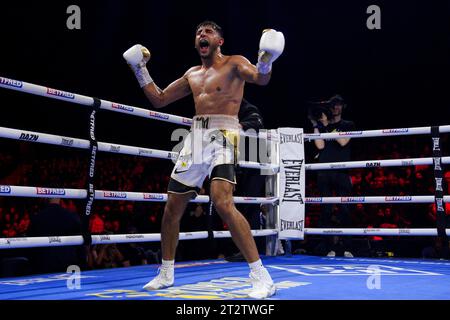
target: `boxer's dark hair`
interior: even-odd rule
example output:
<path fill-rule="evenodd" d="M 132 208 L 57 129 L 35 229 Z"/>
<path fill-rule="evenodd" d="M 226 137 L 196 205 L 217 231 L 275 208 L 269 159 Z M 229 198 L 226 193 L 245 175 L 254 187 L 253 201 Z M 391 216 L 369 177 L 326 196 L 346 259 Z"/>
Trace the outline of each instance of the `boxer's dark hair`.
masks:
<path fill-rule="evenodd" d="M 211 27 L 223 38 L 223 31 L 221 27 L 216 23 L 214 21 L 208 20 L 206 20 L 202 22 L 196 27 L 196 32 L 197 32 L 199 28 L 206 26 L 210 26 Z"/>

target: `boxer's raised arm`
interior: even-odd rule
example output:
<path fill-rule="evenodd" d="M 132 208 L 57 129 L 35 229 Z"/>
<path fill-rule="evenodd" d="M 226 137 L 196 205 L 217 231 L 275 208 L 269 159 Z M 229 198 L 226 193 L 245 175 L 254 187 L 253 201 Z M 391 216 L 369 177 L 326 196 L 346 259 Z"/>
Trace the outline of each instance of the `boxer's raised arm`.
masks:
<path fill-rule="evenodd" d="M 168 87 L 163 90 L 156 85 L 150 75 L 146 67 L 146 63 L 150 60 L 150 53 L 148 49 L 138 44 L 132 47 L 125 52 L 123 56 L 133 71 L 138 81 L 146 96 L 155 108 L 160 108 L 169 104 L 190 94 L 191 92 L 190 86 L 187 77 L 188 72 L 177 80 L 171 83 Z"/>
<path fill-rule="evenodd" d="M 241 56 L 234 56 L 237 64 L 237 72 L 242 79 L 248 82 L 261 85 L 265 85 L 269 82 L 272 68 L 272 64 L 282 53 L 284 49 L 285 41 L 283 34 L 272 29 L 265 29 L 260 40 L 260 46 L 258 54 L 258 62 L 256 66 L 252 65 L 247 59 Z"/>
<path fill-rule="evenodd" d="M 155 108 L 161 108 L 167 105 L 188 95 L 191 94 L 191 91 L 189 83 L 185 75 L 178 79 L 173 82 L 163 90 L 158 87 L 154 82 L 152 82 L 144 86 L 143 89 L 146 96 L 151 103 Z"/>
<path fill-rule="evenodd" d="M 236 64 L 236 69 L 239 77 L 247 82 L 256 84 L 261 85 L 266 85 L 269 81 L 272 73 L 263 74 L 258 72 L 256 65 L 251 64 L 249 60 L 242 56 L 233 56 L 233 59 Z"/>

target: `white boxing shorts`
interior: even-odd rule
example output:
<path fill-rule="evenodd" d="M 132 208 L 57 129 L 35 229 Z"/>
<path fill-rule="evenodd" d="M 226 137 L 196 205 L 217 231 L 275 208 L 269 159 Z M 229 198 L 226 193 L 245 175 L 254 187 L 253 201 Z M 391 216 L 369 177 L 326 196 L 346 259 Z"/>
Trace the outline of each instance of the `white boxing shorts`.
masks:
<path fill-rule="evenodd" d="M 181 194 L 194 192 L 194 196 L 198 193 L 206 177 L 209 176 L 211 181 L 218 179 L 230 182 L 236 185 L 235 168 L 237 161 L 237 150 L 239 143 L 239 139 L 240 125 L 237 117 L 225 115 L 199 115 L 194 117 L 190 132 L 185 139 L 183 146 L 171 175 L 168 189 L 168 193 L 176 193 Z"/>

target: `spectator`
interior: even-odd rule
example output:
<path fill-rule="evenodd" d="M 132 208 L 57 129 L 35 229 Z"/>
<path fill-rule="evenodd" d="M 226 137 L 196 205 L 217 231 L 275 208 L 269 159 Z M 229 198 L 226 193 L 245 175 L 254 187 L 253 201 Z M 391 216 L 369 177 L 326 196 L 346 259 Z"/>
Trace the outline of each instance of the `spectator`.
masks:
<path fill-rule="evenodd" d="M 345 103 L 341 96 L 337 95 L 324 103 L 320 103 L 311 109 L 310 118 L 315 133 L 345 132 L 354 130 L 355 126 L 353 122 L 342 119 L 342 112 L 345 107 Z M 317 174 L 317 182 L 320 194 L 324 197 L 329 197 L 335 195 L 341 197 L 351 195 L 352 189 L 351 179 L 347 171 L 341 170 L 320 170 Z M 314 144 L 319 151 L 318 160 L 323 163 L 349 161 L 351 160 L 350 142 L 350 138 L 340 138 L 338 139 L 318 139 L 314 140 Z M 324 253 L 329 256 L 343 255 L 347 257 L 352 257 L 351 248 L 351 239 L 346 235 L 343 240 L 343 245 L 326 236 L 317 248 L 317 253 L 322 254 Z M 332 227 L 332 205 L 321 205 L 320 228 Z M 351 227 L 350 212 L 348 205 L 342 203 L 339 207 L 338 225 L 342 227 Z"/>
<path fill-rule="evenodd" d="M 81 225 L 80 218 L 77 213 L 68 211 L 61 206 L 62 199 L 50 199 L 46 208 L 37 213 L 31 219 L 29 236 L 45 236 L 52 237 L 72 235 L 77 235 L 81 234 Z M 84 255 L 84 249 L 80 246 L 63 246 L 59 247 L 54 247 L 34 248 L 32 256 L 32 260 L 35 270 L 41 273 L 58 272 L 65 271 L 69 265 L 78 265 L 84 268 L 86 259 Z"/>

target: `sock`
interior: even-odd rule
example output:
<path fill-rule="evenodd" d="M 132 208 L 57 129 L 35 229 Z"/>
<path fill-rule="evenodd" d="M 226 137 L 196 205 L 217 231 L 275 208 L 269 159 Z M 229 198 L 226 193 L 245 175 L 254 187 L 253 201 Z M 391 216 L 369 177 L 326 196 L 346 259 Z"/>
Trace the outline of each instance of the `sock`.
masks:
<path fill-rule="evenodd" d="M 250 269 L 253 271 L 260 270 L 258 269 L 264 268 L 261 260 L 259 258 L 257 261 L 250 263 L 249 264 Z"/>
<path fill-rule="evenodd" d="M 164 268 L 174 268 L 174 260 L 166 260 L 162 259 L 162 263 L 161 267 Z"/>

